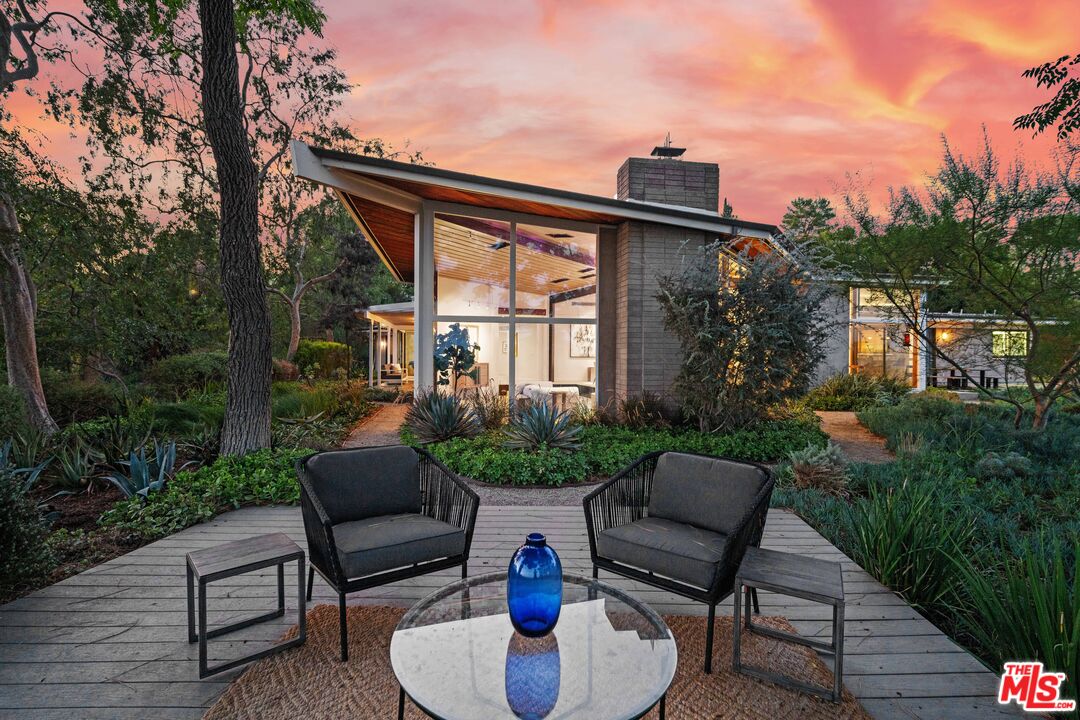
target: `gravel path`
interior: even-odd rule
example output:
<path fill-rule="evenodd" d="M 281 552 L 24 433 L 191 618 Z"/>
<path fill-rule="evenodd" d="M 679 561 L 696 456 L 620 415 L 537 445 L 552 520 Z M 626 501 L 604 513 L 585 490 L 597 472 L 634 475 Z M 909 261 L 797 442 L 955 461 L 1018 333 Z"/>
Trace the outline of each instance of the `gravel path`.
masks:
<path fill-rule="evenodd" d="M 892 461 L 896 458 L 885 446 L 884 439 L 868 431 L 858 420 L 854 412 L 846 411 L 818 411 L 816 414 L 822 419 L 822 430 L 827 433 L 835 444 L 839 446 L 847 457 L 853 462 L 883 463 Z"/>
<path fill-rule="evenodd" d="M 347 440 L 343 443 L 342 448 L 369 447 L 383 445 L 395 445 L 400 444 L 399 429 L 403 422 L 407 411 L 407 404 L 379 403 L 379 408 L 373 413 L 363 420 L 361 424 L 354 428 Z"/>

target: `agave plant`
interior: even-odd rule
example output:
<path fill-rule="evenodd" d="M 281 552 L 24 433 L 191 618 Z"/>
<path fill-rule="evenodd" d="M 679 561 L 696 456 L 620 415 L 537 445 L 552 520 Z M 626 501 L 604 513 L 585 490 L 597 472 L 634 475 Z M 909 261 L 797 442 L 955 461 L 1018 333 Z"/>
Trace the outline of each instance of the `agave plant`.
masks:
<path fill-rule="evenodd" d="M 454 395 L 431 390 L 417 395 L 407 413 L 406 422 L 420 443 L 425 444 L 447 440 L 459 437 L 472 437 L 481 430 L 473 410 Z"/>
<path fill-rule="evenodd" d="M 98 463 L 104 459 L 102 454 L 87 444 L 80 436 L 76 435 L 73 440 L 58 451 L 55 456 L 58 468 L 57 483 L 62 487 L 69 490 L 89 489 Z"/>
<path fill-rule="evenodd" d="M 135 427 L 134 423 L 124 418 L 115 417 L 110 419 L 100 439 L 102 452 L 109 458 L 125 457 L 133 454 L 145 445 L 151 437 L 149 428 L 144 432 Z"/>
<path fill-rule="evenodd" d="M 105 476 L 106 480 L 118 488 L 126 498 L 138 497 L 145 501 L 151 493 L 160 491 L 173 473 L 176 459 L 176 442 L 171 442 L 161 445 L 155 439 L 153 457 L 148 460 L 146 454 L 146 447 L 139 448 L 138 452 L 131 451 L 129 461 L 120 461 L 120 465 L 125 468 L 126 472 L 114 472 Z"/>
<path fill-rule="evenodd" d="M 572 450 L 580 447 L 579 437 L 583 428 L 575 423 L 570 413 L 557 411 L 552 403 L 540 402 L 531 404 L 515 413 L 510 423 L 504 430 L 506 436 L 505 447 L 519 449 L 535 450 L 543 447 Z"/>
<path fill-rule="evenodd" d="M 32 489 L 43 471 L 52 460 L 52 455 L 39 464 L 20 467 L 19 460 L 26 460 L 20 454 L 17 446 L 11 438 L 0 447 L 0 472 L 8 473 L 14 476 L 19 484 L 22 492 L 27 493 Z"/>
<path fill-rule="evenodd" d="M 45 456 L 49 443 L 49 437 L 43 432 L 31 426 L 17 432 L 9 442 L 10 447 L 6 452 L 13 465 L 23 468 L 32 468 L 38 464 L 38 459 L 44 456 L 43 464 L 47 465 L 51 459 L 51 455 Z"/>

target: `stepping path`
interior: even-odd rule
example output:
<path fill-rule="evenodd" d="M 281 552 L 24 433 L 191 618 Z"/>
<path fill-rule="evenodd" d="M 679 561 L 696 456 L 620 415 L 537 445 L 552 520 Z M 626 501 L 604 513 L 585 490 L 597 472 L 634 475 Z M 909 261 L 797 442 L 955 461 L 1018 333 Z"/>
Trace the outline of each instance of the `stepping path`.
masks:
<path fill-rule="evenodd" d="M 400 445 L 399 429 L 404 421 L 408 406 L 404 404 L 390 403 L 378 403 L 379 407 L 358 426 L 351 433 L 341 447 L 346 448 L 370 447 L 384 445 Z"/>
<path fill-rule="evenodd" d="M 859 422 L 854 412 L 846 411 L 816 411 L 822 422 L 822 429 L 852 462 L 885 463 L 895 459 L 894 454 L 886 448 L 884 439 L 870 432 Z"/>

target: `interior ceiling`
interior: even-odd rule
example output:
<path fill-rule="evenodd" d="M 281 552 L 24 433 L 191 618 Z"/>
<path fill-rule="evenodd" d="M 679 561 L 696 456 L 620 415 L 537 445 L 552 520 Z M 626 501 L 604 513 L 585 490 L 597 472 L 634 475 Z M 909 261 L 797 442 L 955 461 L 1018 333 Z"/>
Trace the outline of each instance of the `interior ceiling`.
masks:
<path fill-rule="evenodd" d="M 522 291 L 547 296 L 596 284 L 594 251 L 595 235 L 521 225 L 519 229 L 517 256 L 517 288 Z M 501 223 L 449 216 L 437 216 L 435 222 L 435 264 L 439 276 L 506 287 L 509 279 L 509 225 Z M 571 237 L 550 238 L 549 234 L 567 235 Z"/>

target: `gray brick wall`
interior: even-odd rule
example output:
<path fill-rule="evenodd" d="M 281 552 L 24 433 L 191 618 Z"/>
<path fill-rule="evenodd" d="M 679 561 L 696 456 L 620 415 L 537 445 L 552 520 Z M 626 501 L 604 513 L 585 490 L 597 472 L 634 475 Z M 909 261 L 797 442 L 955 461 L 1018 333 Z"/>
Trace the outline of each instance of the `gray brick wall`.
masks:
<path fill-rule="evenodd" d="M 619 169 L 617 180 L 617 198 L 630 199 L 718 211 L 718 164 L 650 158 L 628 158 Z"/>
<path fill-rule="evenodd" d="M 671 386 L 678 372 L 682 355 L 678 340 L 667 332 L 664 326 L 662 309 L 655 298 L 658 288 L 658 277 L 679 264 L 681 252 L 690 247 L 700 247 L 711 239 L 703 232 L 662 225 L 636 222 L 624 222 L 619 226 L 616 259 L 616 302 L 615 312 L 616 334 L 615 390 L 618 398 L 647 389 L 665 396 L 671 396 Z"/>

